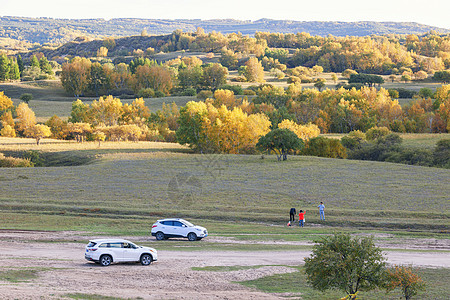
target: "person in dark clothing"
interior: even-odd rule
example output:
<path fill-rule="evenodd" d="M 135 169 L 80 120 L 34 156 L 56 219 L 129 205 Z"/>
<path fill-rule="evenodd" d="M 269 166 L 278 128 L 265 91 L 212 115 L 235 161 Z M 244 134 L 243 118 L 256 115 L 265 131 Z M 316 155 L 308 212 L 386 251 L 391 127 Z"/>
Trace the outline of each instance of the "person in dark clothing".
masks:
<path fill-rule="evenodd" d="M 290 211 L 290 222 L 294 222 L 296 213 L 296 209 L 295 208 L 291 208 Z"/>

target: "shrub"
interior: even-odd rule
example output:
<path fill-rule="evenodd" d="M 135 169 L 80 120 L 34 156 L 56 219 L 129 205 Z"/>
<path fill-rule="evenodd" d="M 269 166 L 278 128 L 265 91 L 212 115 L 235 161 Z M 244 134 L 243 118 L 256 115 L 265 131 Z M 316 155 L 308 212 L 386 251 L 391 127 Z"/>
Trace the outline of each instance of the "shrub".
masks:
<path fill-rule="evenodd" d="M 402 293 L 406 300 L 409 300 L 413 296 L 417 295 L 419 291 L 425 290 L 425 284 L 421 278 L 417 275 L 413 273 L 411 267 L 395 266 L 391 269 L 388 269 L 387 274 L 387 279 L 386 290 L 389 291 L 393 290 L 397 287 L 401 289 Z"/>
<path fill-rule="evenodd" d="M 164 92 L 157 90 L 159 91 L 155 91 L 155 97 L 161 98 L 159 97 L 165 97 L 166 96 Z"/>
<path fill-rule="evenodd" d="M 208 98 L 212 98 L 213 96 L 213 92 L 209 90 L 204 90 L 200 91 L 197 95 L 197 98 L 200 99 L 204 100 Z"/>
<path fill-rule="evenodd" d="M 155 91 L 151 88 L 143 88 L 138 91 L 137 96 L 140 98 L 150 98 L 155 97 Z"/>
<path fill-rule="evenodd" d="M 450 169 L 450 139 L 445 139 L 438 141 L 438 142 L 433 153 L 433 159 L 434 165 Z"/>
<path fill-rule="evenodd" d="M 347 158 L 346 148 L 342 145 L 340 141 L 336 139 L 331 139 L 319 136 L 319 137 L 312 138 L 308 141 L 304 150 L 303 151 L 303 155 L 313 156 L 333 158 Z"/>
<path fill-rule="evenodd" d="M 17 158 L 9 157 L 5 157 L 3 153 L 0 153 L 0 167 L 6 167 L 10 168 L 17 167 L 32 167 L 34 166 L 32 162 L 30 160 L 26 159 Z"/>
<path fill-rule="evenodd" d="M 366 139 L 369 140 L 369 141 L 378 139 L 387 135 L 391 132 L 390 131 L 387 127 L 380 127 L 374 126 L 376 127 L 373 127 L 366 132 Z"/>
<path fill-rule="evenodd" d="M 413 98 L 414 94 L 415 96 L 417 92 L 416 92 L 412 90 L 408 90 L 403 88 L 399 88 L 395 89 L 397 90 L 399 94 L 399 98 Z"/>
<path fill-rule="evenodd" d="M 256 95 L 256 92 L 255 91 L 246 89 L 247 90 L 243 90 L 243 94 L 246 95 L 252 95 L 252 96 Z"/>
<path fill-rule="evenodd" d="M 182 95 L 183 96 L 196 96 L 197 94 L 196 89 L 192 88 L 187 88 L 183 90 Z"/>
<path fill-rule="evenodd" d="M 233 77 L 231 80 L 231 81 L 236 82 L 247 82 L 247 79 L 243 76 L 236 76 L 238 77 Z"/>
<path fill-rule="evenodd" d="M 238 85 L 222 85 L 217 89 L 229 90 L 233 91 L 234 95 L 242 95 L 244 93 L 242 87 Z"/>
<path fill-rule="evenodd" d="M 351 150 L 355 149 L 360 148 L 362 143 L 366 142 L 366 135 L 362 132 L 358 130 L 349 133 L 348 135 L 341 138 L 341 142 L 344 147 Z"/>
<path fill-rule="evenodd" d="M 301 83 L 302 81 L 299 77 L 295 76 L 291 76 L 287 79 L 287 83 L 289 84 L 294 83 Z"/>

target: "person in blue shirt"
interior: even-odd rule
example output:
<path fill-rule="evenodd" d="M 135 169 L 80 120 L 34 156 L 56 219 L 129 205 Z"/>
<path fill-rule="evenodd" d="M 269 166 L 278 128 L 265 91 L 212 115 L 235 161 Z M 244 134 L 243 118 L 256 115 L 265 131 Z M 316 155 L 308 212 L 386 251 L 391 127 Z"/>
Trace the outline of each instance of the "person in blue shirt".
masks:
<path fill-rule="evenodd" d="M 325 220 L 324 210 L 325 206 L 324 206 L 323 202 L 320 202 L 320 205 L 318 206 L 320 215 L 320 220 L 324 220 L 323 221 Z"/>

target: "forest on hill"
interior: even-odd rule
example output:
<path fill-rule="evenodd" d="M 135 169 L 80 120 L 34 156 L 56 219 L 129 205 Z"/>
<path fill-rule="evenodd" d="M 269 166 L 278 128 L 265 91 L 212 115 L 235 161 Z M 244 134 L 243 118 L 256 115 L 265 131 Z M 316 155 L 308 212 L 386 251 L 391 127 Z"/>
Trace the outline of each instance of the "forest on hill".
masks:
<path fill-rule="evenodd" d="M 18 17 L 2 16 L 0 20 L 0 39 L 2 38 L 31 43 L 46 44 L 61 44 L 72 40 L 79 36 L 87 36 L 93 38 L 111 36 L 120 37 L 140 34 L 144 32 L 150 35 L 168 34 L 178 29 L 187 32 L 194 32 L 198 26 L 208 32 L 217 31 L 225 34 L 239 32 L 245 35 L 253 35 L 258 31 L 288 33 L 307 32 L 312 35 L 325 36 L 329 35 L 340 36 L 358 36 L 394 34 L 421 34 L 431 31 L 446 33 L 450 32 L 450 30 L 412 22 L 371 22 L 367 21 L 355 22 L 323 22 L 262 19 L 254 21 L 246 21 L 230 19 L 215 19 L 211 20 L 187 19 L 168 20 L 164 19 L 138 19 L 120 18 L 108 20 L 100 19 L 63 19 Z"/>

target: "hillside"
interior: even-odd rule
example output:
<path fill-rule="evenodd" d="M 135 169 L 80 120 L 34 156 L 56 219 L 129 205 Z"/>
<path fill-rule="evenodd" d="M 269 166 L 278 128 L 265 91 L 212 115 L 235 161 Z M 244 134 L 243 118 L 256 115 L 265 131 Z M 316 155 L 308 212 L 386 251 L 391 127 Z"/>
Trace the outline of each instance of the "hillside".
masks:
<path fill-rule="evenodd" d="M 0 38 L 6 38 L 43 44 L 48 43 L 63 43 L 72 40 L 76 37 L 82 35 L 93 37 L 112 36 L 127 36 L 140 34 L 143 30 L 152 35 L 158 35 L 170 33 L 179 28 L 185 32 L 194 31 L 198 27 L 203 28 L 206 32 L 217 31 L 224 33 L 238 32 L 251 35 L 258 31 L 292 33 L 307 32 L 313 35 L 325 36 L 329 34 L 337 36 L 344 36 L 348 35 L 357 36 L 391 34 L 419 34 L 433 30 L 447 34 L 450 30 L 411 22 L 310 22 L 283 20 L 262 19 L 254 21 L 246 21 L 230 19 L 217 19 L 213 20 L 187 19 L 168 20 L 160 19 L 135 19 L 123 18 L 107 20 L 101 19 L 63 19 L 41 18 L 9 17 L 0 17 Z"/>

